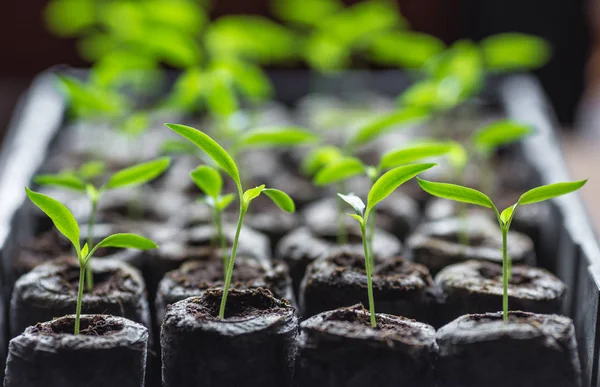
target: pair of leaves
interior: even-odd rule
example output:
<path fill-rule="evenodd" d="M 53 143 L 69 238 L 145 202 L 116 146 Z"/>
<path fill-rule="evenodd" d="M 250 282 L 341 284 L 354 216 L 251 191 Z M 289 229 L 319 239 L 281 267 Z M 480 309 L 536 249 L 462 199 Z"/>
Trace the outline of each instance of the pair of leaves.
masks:
<path fill-rule="evenodd" d="M 142 250 L 150 250 L 158 247 L 154 242 L 144 237 L 134 234 L 125 233 L 115 234 L 105 238 L 90 251 L 88 251 L 89 247 L 87 243 L 82 250 L 80 243 L 80 231 L 78 223 L 70 210 L 64 205 L 51 197 L 31 190 L 26 187 L 26 192 L 29 199 L 49 217 L 59 232 L 67 238 L 73 245 L 76 251 L 81 264 L 86 265 L 96 249 L 104 247 L 131 248 Z"/>
<path fill-rule="evenodd" d="M 170 158 L 165 157 L 129 167 L 121 170 L 113 174 L 100 190 L 115 189 L 130 186 L 138 186 L 154 179 L 164 172 L 170 164 Z M 51 174 L 39 175 L 34 178 L 34 182 L 41 185 L 50 185 L 57 186 L 83 192 L 87 190 L 88 184 L 85 177 L 95 177 L 96 173 L 100 171 L 101 166 L 88 164 L 85 169 L 80 168 L 82 174 L 69 172 L 64 172 L 56 174 Z"/>
<path fill-rule="evenodd" d="M 295 212 L 295 204 L 293 200 L 283 191 L 271 188 L 265 188 L 265 184 L 254 188 L 248 189 L 243 195 L 242 201 L 244 209 L 244 211 L 248 208 L 252 200 L 253 200 L 263 193 L 269 197 L 278 207 L 284 211 L 292 213 Z"/>
<path fill-rule="evenodd" d="M 366 206 L 360 198 L 352 194 L 346 195 L 338 194 L 343 200 L 352 206 L 356 213 L 357 217 L 355 217 L 362 225 L 366 224 L 369 215 L 376 205 L 387 197 L 395 190 L 404 183 L 421 173 L 437 165 L 432 163 L 426 163 L 422 164 L 413 164 L 397 167 L 383 174 L 373 185 L 368 194 Z"/>
<path fill-rule="evenodd" d="M 211 167 L 202 164 L 189 174 L 199 189 L 203 191 L 207 195 L 206 202 L 212 207 L 216 209 L 220 212 L 224 210 L 233 200 L 235 197 L 234 193 L 221 196 L 221 194 L 223 183 L 220 173 Z"/>
<path fill-rule="evenodd" d="M 497 214 L 502 227 L 509 227 L 516 209 L 518 205 L 525 205 L 544 201 L 573 192 L 581 188 L 588 180 L 584 180 L 571 182 L 564 182 L 546 185 L 534 188 L 522 194 L 516 204 L 506 209 L 499 214 L 498 211 L 490 198 L 481 192 L 474 189 L 453 184 L 427 181 L 418 178 L 418 182 L 422 189 L 432 195 L 443 198 L 493 209 Z"/>

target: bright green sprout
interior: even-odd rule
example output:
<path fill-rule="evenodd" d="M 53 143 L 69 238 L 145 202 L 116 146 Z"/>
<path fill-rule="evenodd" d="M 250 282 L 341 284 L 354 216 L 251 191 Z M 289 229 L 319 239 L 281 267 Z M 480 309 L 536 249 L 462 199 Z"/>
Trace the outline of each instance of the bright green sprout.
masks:
<path fill-rule="evenodd" d="M 61 234 L 65 236 L 74 246 L 78 260 L 80 269 L 74 333 L 76 336 L 80 331 L 80 320 L 84 283 L 84 279 L 89 268 L 90 261 L 98 248 L 108 247 L 121 248 L 132 248 L 142 250 L 147 250 L 154 249 L 158 247 L 153 241 L 135 234 L 123 233 L 114 234 L 105 238 L 93 247 L 88 242 L 81 246 L 80 237 L 80 228 L 75 218 L 71 212 L 67 207 L 56 200 L 46 195 L 26 189 L 28 198 L 47 215 Z"/>
<path fill-rule="evenodd" d="M 387 197 L 396 189 L 401 185 L 421 173 L 435 166 L 437 164 L 409 164 L 392 169 L 384 174 L 375 181 L 368 194 L 367 205 L 365 205 L 361 199 L 353 194 L 346 195 L 338 193 L 338 196 L 354 208 L 355 214 L 348 214 L 359 222 L 361 230 L 367 278 L 369 307 L 371 326 L 376 328 L 376 319 L 373 292 L 372 279 L 372 272 L 374 264 L 373 250 L 369 248 L 367 241 L 366 229 L 370 217 L 374 212 L 376 205 Z"/>
<path fill-rule="evenodd" d="M 235 236 L 233 242 L 229 261 L 225 267 L 226 271 L 224 289 L 219 311 L 219 318 L 224 320 L 225 314 L 225 308 L 233 271 L 239 238 L 243 222 L 244 217 L 252 201 L 263 193 L 273 201 L 278 207 L 287 212 L 295 212 L 295 206 L 294 202 L 285 192 L 272 188 L 267 188 L 263 185 L 244 191 L 238 167 L 231 156 L 219 144 L 206 134 L 198 130 L 188 126 L 176 124 L 164 124 L 170 129 L 188 140 L 194 144 L 210 157 L 224 172 L 232 178 L 237 188 L 239 204 L 239 213 Z"/>
<path fill-rule="evenodd" d="M 507 240 L 508 233 L 515 211 L 519 205 L 525 205 L 540 202 L 573 192 L 581 188 L 587 181 L 564 182 L 541 186 L 530 190 L 521 195 L 518 201 L 513 205 L 500 212 L 498 210 L 489 197 L 479 191 L 469 188 L 453 184 L 433 182 L 424 180 L 418 178 L 418 182 L 422 189 L 430 194 L 435 196 L 460 202 L 472 204 L 492 209 L 496 215 L 502 234 L 502 249 L 503 259 L 502 263 L 503 271 L 503 317 L 506 322 L 508 318 L 508 284 L 510 276 L 509 270 L 510 264 L 508 255 Z"/>
<path fill-rule="evenodd" d="M 93 180 L 104 173 L 105 167 L 102 162 L 90 162 L 83 165 L 76 171 L 64 171 L 57 174 L 44 174 L 35 176 L 33 181 L 37 184 L 42 185 L 56 186 L 87 194 L 91 208 L 88 220 L 88 227 L 87 246 L 93 246 L 93 231 L 98 205 L 102 195 L 106 192 L 112 190 L 125 187 L 135 187 L 146 183 L 154 179 L 160 175 L 168 168 L 171 160 L 167 157 L 162 157 L 155 160 L 135 165 L 121 170 L 111 175 L 105 183 L 99 186 L 94 185 Z M 88 292 L 93 290 L 93 277 L 90 269 L 86 271 L 86 283 Z"/>

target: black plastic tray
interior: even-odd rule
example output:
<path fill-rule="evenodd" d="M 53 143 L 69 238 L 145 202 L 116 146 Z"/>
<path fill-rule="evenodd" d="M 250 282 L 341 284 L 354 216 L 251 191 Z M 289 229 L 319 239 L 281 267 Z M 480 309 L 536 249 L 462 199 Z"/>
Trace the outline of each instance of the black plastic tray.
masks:
<path fill-rule="evenodd" d="M 33 234 L 33 225 L 30 217 L 22 210 L 25 197 L 24 188 L 43 163 L 53 139 L 63 125 L 66 107 L 64 99 L 56 89 L 53 74 L 59 69 L 50 69 L 37 77 L 18 105 L 0 152 L 0 256 L 2 260 L 0 281 L 4 296 L 0 298 L 0 372 L 3 373 L 7 344 L 7 308 L 12 280 L 8 275 L 15 246 Z M 585 209 L 578 195 L 568 195 L 552 201 L 551 205 L 554 222 L 547 225 L 543 232 L 543 251 L 559 253 L 539 257 L 544 267 L 548 267 L 570 286 L 564 313 L 574 319 L 584 378 L 584 386 L 598 386 L 600 338 L 599 314 L 600 290 L 600 248 Z M 494 101 L 508 116 L 534 125 L 539 133 L 524 141 L 518 156 L 535 170 L 540 185 L 569 179 L 555 131 L 554 115 L 536 79 L 528 75 L 516 75 L 508 77 L 490 80 L 483 99 Z M 304 71 L 279 71 L 271 73 L 278 100 L 291 104 L 310 91 L 325 91 L 335 94 L 350 95 L 360 90 L 372 90 L 383 94 L 396 95 L 409 84 L 410 78 L 398 72 L 351 72 L 323 79 Z M 559 257 L 554 263 L 544 259 L 551 256 Z"/>

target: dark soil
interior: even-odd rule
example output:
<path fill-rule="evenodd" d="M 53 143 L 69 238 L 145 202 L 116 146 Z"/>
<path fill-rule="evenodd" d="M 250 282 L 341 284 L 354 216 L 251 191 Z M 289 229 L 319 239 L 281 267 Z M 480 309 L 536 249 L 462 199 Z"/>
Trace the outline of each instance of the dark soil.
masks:
<path fill-rule="evenodd" d="M 80 334 L 91 336 L 105 336 L 113 334 L 122 330 L 124 325 L 118 321 L 113 320 L 109 321 L 102 315 L 92 315 L 91 317 L 81 319 L 80 324 Z M 64 334 L 71 334 L 74 332 L 75 320 L 73 317 L 56 320 L 48 324 L 44 324 L 38 323 L 29 333 L 54 336 Z"/>

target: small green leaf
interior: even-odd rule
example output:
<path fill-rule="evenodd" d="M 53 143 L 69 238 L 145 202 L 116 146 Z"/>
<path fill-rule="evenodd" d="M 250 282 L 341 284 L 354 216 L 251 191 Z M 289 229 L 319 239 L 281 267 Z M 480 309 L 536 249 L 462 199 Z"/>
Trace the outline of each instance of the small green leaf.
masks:
<path fill-rule="evenodd" d="M 476 148 L 481 152 L 490 152 L 499 146 L 504 145 L 518 141 L 525 137 L 534 133 L 534 129 L 529 125 L 510 120 L 500 120 L 492 123 L 480 129 L 473 134 L 472 141 Z"/>
<path fill-rule="evenodd" d="M 33 180 L 36 184 L 43 185 L 57 186 L 77 191 L 85 191 L 85 182 L 79 177 L 72 173 L 60 173 L 58 174 L 47 174 L 39 175 L 35 176 Z"/>
<path fill-rule="evenodd" d="M 229 193 L 219 198 L 219 199 L 216 205 L 218 210 L 221 212 L 221 211 L 225 210 L 236 197 L 236 195 L 232 193 Z"/>
<path fill-rule="evenodd" d="M 403 128 L 410 124 L 414 124 L 422 121 L 428 117 L 429 113 L 427 109 L 416 107 L 406 107 L 399 110 L 383 115 L 372 120 L 357 131 L 349 141 L 349 146 L 356 146 L 363 145 L 374 140 L 385 133 L 395 128 L 401 127 Z"/>
<path fill-rule="evenodd" d="M 334 146 L 323 146 L 314 149 L 309 152 L 303 160 L 301 168 L 304 173 L 309 176 L 314 176 L 320 169 L 338 159 L 342 158 L 343 154 L 341 150 Z"/>
<path fill-rule="evenodd" d="M 518 203 L 514 205 L 509 207 L 502 211 L 500 215 L 500 219 L 504 226 L 509 226 L 512 220 L 514 212 L 516 209 L 518 205 Z"/>
<path fill-rule="evenodd" d="M 453 184 L 433 182 L 417 178 L 419 184 L 423 190 L 432 195 L 435 196 L 460 202 L 468 203 L 477 205 L 488 208 L 494 208 L 494 204 L 488 196 L 474 189 Z"/>
<path fill-rule="evenodd" d="M 573 192 L 579 189 L 585 185 L 588 179 L 584 180 L 571 182 L 563 182 L 546 185 L 535 188 L 528 191 L 519 198 L 518 204 L 523 205 L 530 204 L 547 200 Z"/>
<path fill-rule="evenodd" d="M 383 174 L 373 185 L 368 195 L 366 214 L 367 214 L 381 201 L 391 194 L 396 189 L 405 182 L 411 179 L 421 173 L 437 165 L 434 163 L 429 163 L 425 164 L 413 164 L 397 167 Z"/>
<path fill-rule="evenodd" d="M 127 248 L 131 248 L 141 250 L 148 250 L 155 249 L 158 247 L 156 243 L 151 240 L 139 235 L 128 233 L 118 233 L 107 237 L 95 246 L 94 250 L 98 248 L 104 247 Z"/>
<path fill-rule="evenodd" d="M 135 165 L 117 172 L 111 176 L 105 186 L 108 189 L 114 189 L 129 186 L 137 186 L 150 181 L 162 174 L 167 169 L 170 164 L 170 158 L 166 157 L 162 157 L 155 160 Z"/>
<path fill-rule="evenodd" d="M 321 186 L 345 180 L 358 175 L 365 173 L 365 166 L 361 161 L 353 157 L 343 157 L 342 159 L 336 160 L 322 168 L 316 175 L 314 179 L 314 184 Z"/>
<path fill-rule="evenodd" d="M 422 68 L 428 60 L 442 52 L 445 48 L 445 44 L 440 40 L 428 34 L 411 31 L 403 31 L 393 30 L 388 32 L 380 34 L 374 37 L 370 45 L 370 52 L 373 59 L 382 64 L 394 66 L 399 66 L 403 68 Z"/>
<path fill-rule="evenodd" d="M 358 216 L 362 217 L 364 215 L 365 205 L 361 199 L 357 196 L 351 193 L 347 195 L 346 195 L 340 193 L 336 194 L 343 200 L 347 203 L 352 206 Z"/>
<path fill-rule="evenodd" d="M 87 243 L 85 243 L 81 250 L 81 256 L 85 258 L 86 257 L 88 256 L 89 252 L 89 247 Z"/>
<path fill-rule="evenodd" d="M 319 138 L 317 135 L 307 129 L 295 127 L 275 127 L 271 128 L 261 128 L 249 130 L 244 133 L 239 140 L 239 145 L 245 147 L 258 147 L 281 146 L 293 146 L 306 144 L 316 142 Z"/>
<path fill-rule="evenodd" d="M 344 8 L 343 3 L 339 0 L 280 0 L 272 2 L 273 13 L 282 20 L 301 25 L 314 26 L 318 25 L 321 20 L 326 17 L 335 14 Z"/>
<path fill-rule="evenodd" d="M 265 188 L 265 184 L 246 190 L 243 194 L 243 200 L 242 198 L 245 207 L 247 208 L 247 207 L 250 203 L 250 202 L 260 195 Z"/>
<path fill-rule="evenodd" d="M 417 162 L 429 158 L 442 156 L 448 154 L 453 151 L 458 147 L 462 147 L 458 143 L 451 141 L 432 141 L 430 142 L 425 142 L 397 150 L 390 151 L 382 156 L 379 166 L 380 169 L 386 169 L 395 167 L 401 165 Z"/>
<path fill-rule="evenodd" d="M 225 171 L 234 181 L 236 185 L 241 186 L 241 182 L 238 169 L 235 163 L 231 157 L 219 144 L 206 134 L 198 130 L 188 126 L 176 124 L 164 124 L 169 128 L 178 134 L 192 142 L 213 159 L 215 163 Z"/>
<path fill-rule="evenodd" d="M 98 202 L 100 196 L 100 192 L 91 184 L 87 184 L 86 187 L 86 193 L 91 202 L 96 203 Z"/>
<path fill-rule="evenodd" d="M 291 197 L 284 192 L 280 190 L 271 188 L 265 188 L 262 192 L 268 196 L 279 208 L 287 212 L 291 213 L 295 212 L 295 204 Z"/>
<path fill-rule="evenodd" d="M 56 200 L 46 195 L 32 191 L 25 187 L 27 195 L 32 202 L 38 207 L 50 218 L 57 229 L 72 243 L 76 250 L 79 258 L 80 254 L 80 230 L 76 220 L 72 213 L 67 207 Z"/>
<path fill-rule="evenodd" d="M 358 221 L 361 226 L 364 227 L 364 219 L 360 215 L 354 214 L 346 214 L 349 216 L 353 218 Z"/>
<path fill-rule="evenodd" d="M 100 176 L 104 174 L 106 170 L 106 163 L 102 161 L 98 160 L 94 160 L 85 163 L 79 167 L 77 171 L 77 175 L 81 178 L 85 180 L 93 179 L 94 178 Z"/>
<path fill-rule="evenodd" d="M 405 90 L 398 98 L 399 106 L 408 106 L 425 108 L 437 110 L 447 110 L 457 105 L 461 100 L 461 94 L 462 90 L 458 81 L 452 78 L 446 78 L 441 80 L 431 79 L 427 79 L 414 83 Z"/>
<path fill-rule="evenodd" d="M 551 49 L 549 44 L 543 39 L 539 37 L 520 33 L 503 33 L 490 36 L 482 40 L 480 44 L 487 67 L 492 70 L 511 71 L 522 69 L 532 70 L 540 67 L 547 63 L 551 55 Z"/>
<path fill-rule="evenodd" d="M 199 189 L 203 191 L 207 195 L 215 198 L 219 196 L 221 192 L 223 182 L 220 173 L 214 169 L 210 167 L 205 165 L 201 165 L 191 172 L 190 175 L 192 179 Z"/>

